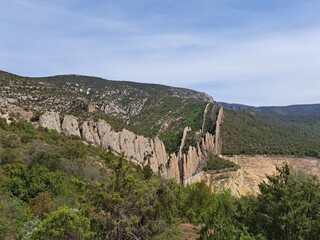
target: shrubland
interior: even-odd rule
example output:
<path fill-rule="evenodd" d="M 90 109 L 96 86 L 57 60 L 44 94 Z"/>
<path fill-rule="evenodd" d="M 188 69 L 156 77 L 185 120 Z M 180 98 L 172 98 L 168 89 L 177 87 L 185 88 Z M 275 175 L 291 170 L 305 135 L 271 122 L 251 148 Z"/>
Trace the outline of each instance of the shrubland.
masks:
<path fill-rule="evenodd" d="M 320 233 L 320 184 L 316 178 L 292 171 L 287 165 L 280 169 L 276 175 L 268 177 L 268 181 L 260 185 L 261 193 L 256 196 L 233 197 L 227 189 L 215 192 L 203 182 L 195 183 L 184 187 L 172 181 L 162 179 L 152 173 L 150 166 L 140 167 L 126 161 L 123 156 L 117 156 L 98 147 L 85 144 L 79 138 L 71 137 L 41 128 L 36 129 L 31 123 L 17 122 L 7 125 L 4 121 L 0 121 L 0 216 L 0 239 L 7 239 L 183 239 L 180 226 L 187 223 L 198 227 L 198 239 L 317 239 Z M 230 163 L 218 162 L 223 165 Z"/>

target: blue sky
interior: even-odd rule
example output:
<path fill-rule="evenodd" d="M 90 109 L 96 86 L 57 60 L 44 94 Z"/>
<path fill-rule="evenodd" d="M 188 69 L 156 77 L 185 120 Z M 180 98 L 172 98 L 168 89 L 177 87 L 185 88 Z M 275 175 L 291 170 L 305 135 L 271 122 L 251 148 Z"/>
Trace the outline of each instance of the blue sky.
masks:
<path fill-rule="evenodd" d="M 94 0 L 87 1 L 81 0 L 0 0 L 0 69 L 25 76 L 43 76 L 74 73 L 103 77 L 109 79 L 156 83 L 189 88 L 209 93 L 215 100 L 255 105 L 285 105 L 301 103 L 320 103 L 320 0 L 313 0 Z"/>

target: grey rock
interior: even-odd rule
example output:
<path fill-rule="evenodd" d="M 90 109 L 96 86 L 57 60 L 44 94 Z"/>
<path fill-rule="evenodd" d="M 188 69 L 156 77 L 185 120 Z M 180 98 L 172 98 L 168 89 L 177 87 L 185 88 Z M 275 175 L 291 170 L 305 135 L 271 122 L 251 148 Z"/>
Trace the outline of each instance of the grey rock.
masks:
<path fill-rule="evenodd" d="M 101 142 L 98 133 L 96 124 L 92 121 L 86 121 L 82 124 L 81 128 L 82 134 L 82 138 L 88 142 L 97 145 L 101 146 Z"/>
<path fill-rule="evenodd" d="M 55 112 L 51 112 L 47 111 L 39 118 L 39 125 L 45 128 L 58 131 L 59 133 L 61 132 L 61 128 L 60 119 L 59 113 Z"/>
<path fill-rule="evenodd" d="M 71 115 L 65 115 L 62 124 L 62 131 L 68 135 L 78 136 L 81 137 L 79 128 L 77 118 Z"/>

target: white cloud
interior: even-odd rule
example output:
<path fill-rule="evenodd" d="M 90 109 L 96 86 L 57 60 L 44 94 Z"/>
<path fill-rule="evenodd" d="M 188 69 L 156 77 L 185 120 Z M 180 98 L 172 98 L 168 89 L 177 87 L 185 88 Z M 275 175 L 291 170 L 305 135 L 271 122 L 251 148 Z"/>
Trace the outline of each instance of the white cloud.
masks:
<path fill-rule="evenodd" d="M 283 31 L 278 28 L 274 30 L 260 18 L 259 24 L 252 23 L 240 28 L 213 29 L 208 28 L 196 29 L 182 29 L 178 31 L 154 29 L 152 32 L 139 21 L 130 21 L 118 14 L 113 14 L 105 16 L 76 12 L 60 4 L 67 4 L 62 1 L 49 7 L 39 1 L 29 1 L 15 0 L 16 8 L 9 4 L 0 17 L 0 29 L 7 34 L 0 41 L 0 66 L 7 70 L 24 75 L 31 75 L 35 76 L 68 73 L 95 75 L 112 79 L 119 79 L 143 82 L 151 82 L 184 87 L 192 87 L 209 93 L 217 100 L 248 103 L 255 105 L 273 105 L 303 102 L 319 102 L 320 80 L 320 29 L 315 23 L 308 28 L 304 27 Z M 17 17 L 11 16 L 13 8 Z M 220 15 L 230 14 L 226 11 Z M 256 16 L 253 12 L 250 18 Z M 261 29 L 267 26 L 268 30 Z"/>

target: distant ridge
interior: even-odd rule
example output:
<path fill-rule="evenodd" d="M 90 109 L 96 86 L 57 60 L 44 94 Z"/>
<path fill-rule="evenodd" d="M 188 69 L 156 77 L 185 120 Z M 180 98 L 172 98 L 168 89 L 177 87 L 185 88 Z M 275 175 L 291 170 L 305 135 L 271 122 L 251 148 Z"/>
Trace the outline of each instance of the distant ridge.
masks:
<path fill-rule="evenodd" d="M 285 106 L 268 106 L 256 107 L 247 105 L 237 104 L 233 104 L 222 102 L 217 103 L 225 108 L 236 111 L 243 110 L 250 110 L 258 112 L 271 113 L 275 113 L 283 115 L 311 115 L 320 116 L 320 104 L 304 104 Z"/>

